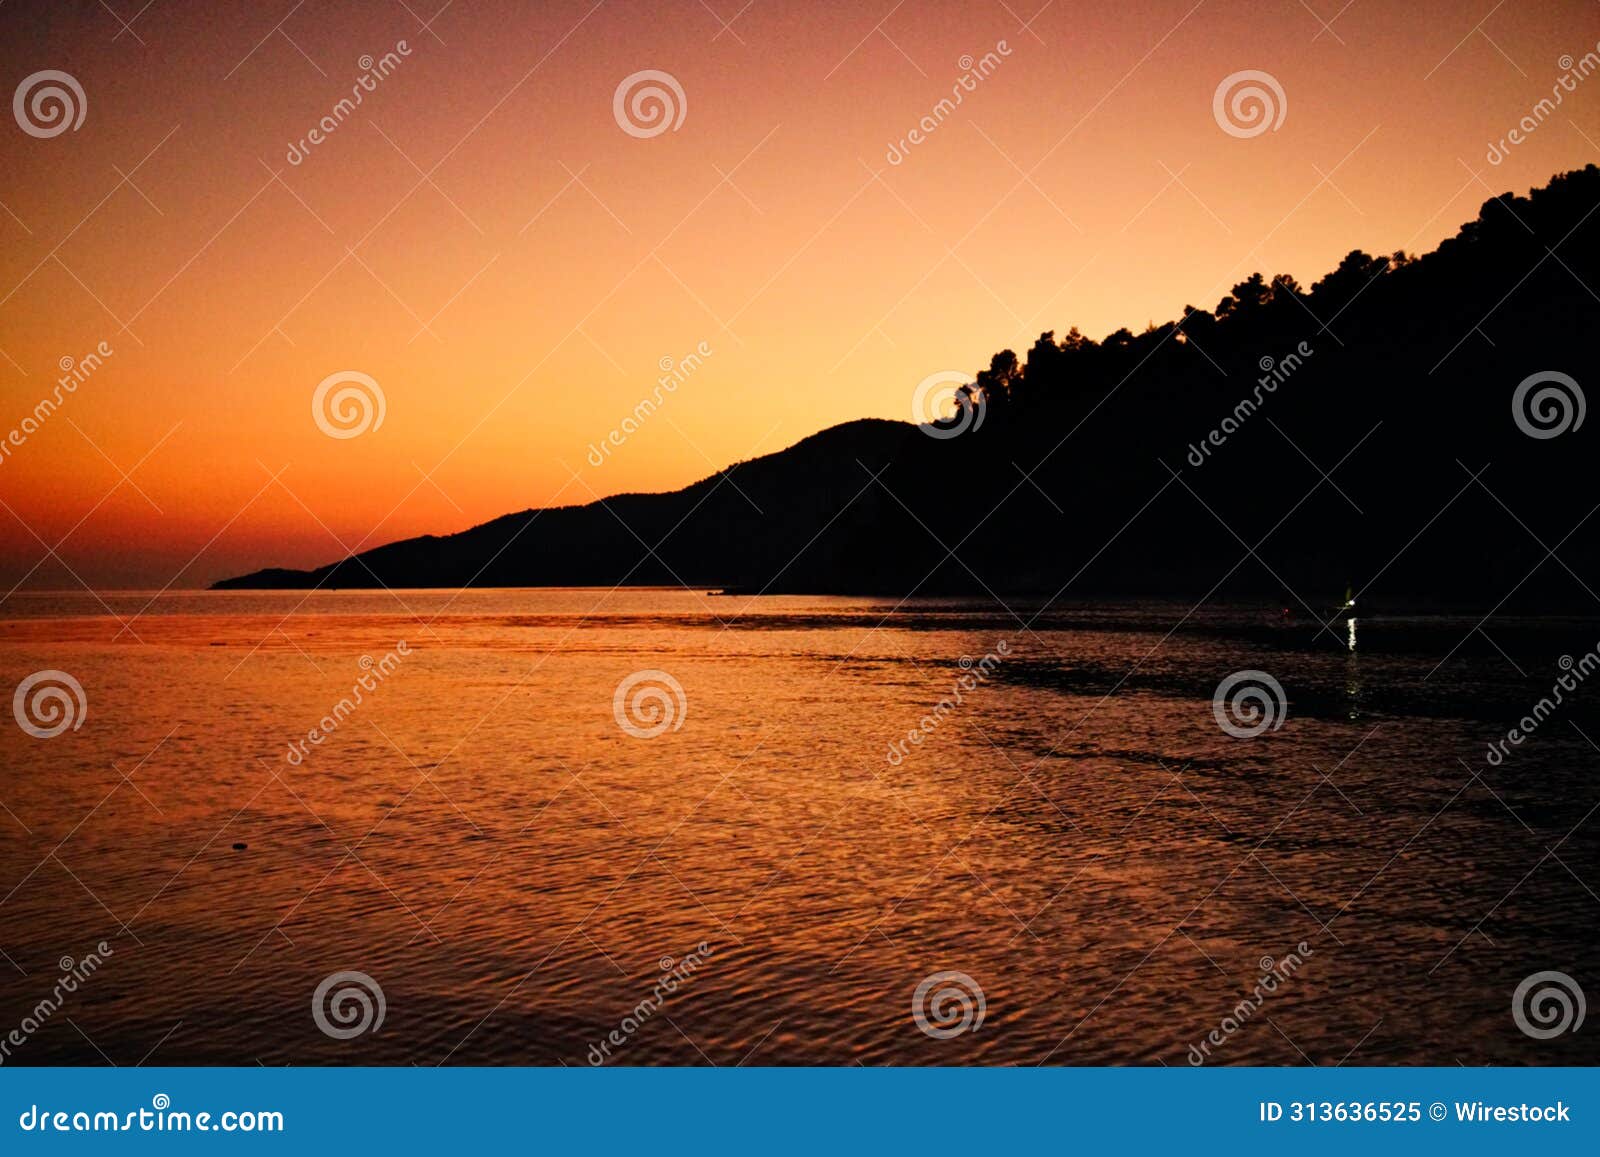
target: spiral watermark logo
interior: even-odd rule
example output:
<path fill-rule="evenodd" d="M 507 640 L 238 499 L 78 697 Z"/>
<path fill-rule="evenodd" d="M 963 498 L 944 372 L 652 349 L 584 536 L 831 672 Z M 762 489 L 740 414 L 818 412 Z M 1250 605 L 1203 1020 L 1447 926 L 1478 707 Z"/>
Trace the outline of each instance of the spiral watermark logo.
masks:
<path fill-rule="evenodd" d="M 13 696 L 13 714 L 21 729 L 33 738 L 49 739 L 82 727 L 87 711 L 86 695 L 81 685 L 72 675 L 60 670 L 49 669 L 33 673 L 18 683 Z"/>
<path fill-rule="evenodd" d="M 1519 1029 L 1529 1037 L 1542 1040 L 1550 1039 L 1568 1032 L 1576 1033 L 1581 1027 L 1586 1013 L 1586 1001 L 1581 988 L 1571 976 L 1559 971 L 1541 971 L 1528 976 L 1515 989 L 1512 999 L 1512 1018 Z"/>
<path fill-rule="evenodd" d="M 1586 402 L 1583 390 L 1574 378 L 1560 371 L 1541 371 L 1526 378 L 1516 387 L 1512 400 L 1512 412 L 1515 423 L 1524 434 L 1535 439 L 1547 440 L 1580 428 L 1586 415 Z"/>
<path fill-rule="evenodd" d="M 1283 687 L 1273 676 L 1259 670 L 1242 670 L 1229 675 L 1219 683 L 1213 697 L 1213 714 L 1224 733 L 1239 738 L 1252 738 L 1266 731 L 1280 729 L 1286 717 L 1287 703 Z"/>
<path fill-rule="evenodd" d="M 982 988 L 974 978 L 962 971 L 948 970 L 933 973 L 920 982 L 914 991 L 911 1003 L 912 1018 L 920 1030 L 931 1038 L 945 1040 L 980 1029 L 986 1016 L 986 1001 Z"/>
<path fill-rule="evenodd" d="M 680 128 L 686 118 L 687 104 L 685 92 L 675 77 L 661 70 L 647 69 L 630 74 L 618 85 L 613 98 L 613 114 L 618 126 L 631 136 L 643 139 L 655 137 L 669 130 L 675 131 Z"/>
<path fill-rule="evenodd" d="M 386 1010 L 385 996 L 377 981 L 365 972 L 347 970 L 332 973 L 319 983 L 312 997 L 312 1016 L 316 1025 L 326 1035 L 337 1040 L 348 1040 L 370 1031 L 376 1033 L 382 1026 Z"/>
<path fill-rule="evenodd" d="M 60 70 L 41 70 L 25 78 L 15 91 L 13 102 L 14 116 L 20 128 L 29 135 L 41 139 L 53 138 L 69 130 L 76 131 L 84 122 L 87 109 L 86 94 L 76 78 Z"/>
<path fill-rule="evenodd" d="M 648 739 L 682 728 L 687 706 L 685 693 L 681 684 L 669 673 L 656 669 L 645 669 L 630 674 L 618 684 L 613 697 L 613 713 L 618 726 L 631 737 Z"/>
<path fill-rule="evenodd" d="M 1217 125 L 1231 136 L 1247 139 L 1281 127 L 1287 112 L 1286 94 L 1278 80 L 1269 73 L 1258 70 L 1242 70 L 1225 77 L 1214 92 L 1213 112 Z"/>
<path fill-rule="evenodd" d="M 936 372 L 923 379 L 913 391 L 911 410 L 913 419 L 925 435 L 939 439 L 948 439 L 981 427 L 986 412 L 986 400 L 980 391 L 974 389 L 975 378 L 963 372 L 951 370 Z"/>
<path fill-rule="evenodd" d="M 369 431 L 381 428 L 386 412 L 386 396 L 376 380 L 366 374 L 351 370 L 331 374 L 318 384 L 312 395 L 311 412 L 317 427 L 329 437 L 343 440 L 357 437 Z"/>

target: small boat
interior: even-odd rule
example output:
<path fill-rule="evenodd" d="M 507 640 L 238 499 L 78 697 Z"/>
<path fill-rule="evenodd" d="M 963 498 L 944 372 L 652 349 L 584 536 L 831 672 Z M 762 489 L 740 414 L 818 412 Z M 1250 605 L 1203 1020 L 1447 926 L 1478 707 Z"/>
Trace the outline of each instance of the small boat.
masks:
<path fill-rule="evenodd" d="M 1347 584 L 1345 596 L 1341 602 L 1317 608 L 1305 608 L 1329 624 L 1357 616 L 1357 597 L 1353 586 Z M 1295 621 L 1298 617 L 1293 601 L 1287 598 L 1281 603 L 1280 619 L 1286 623 Z M 1363 603 L 1361 610 L 1361 614 L 1371 614 L 1371 608 Z"/>
<path fill-rule="evenodd" d="M 1341 604 L 1331 609 L 1328 623 L 1344 622 L 1347 632 L 1346 644 L 1349 652 L 1357 652 L 1357 596 L 1352 584 L 1347 583 L 1345 598 Z M 1361 609 L 1364 614 L 1371 609 L 1364 604 Z"/>
<path fill-rule="evenodd" d="M 1357 611 L 1357 602 L 1356 593 L 1352 584 L 1347 583 L 1345 596 L 1342 602 L 1327 609 L 1327 613 L 1331 619 L 1350 618 L 1356 617 Z"/>

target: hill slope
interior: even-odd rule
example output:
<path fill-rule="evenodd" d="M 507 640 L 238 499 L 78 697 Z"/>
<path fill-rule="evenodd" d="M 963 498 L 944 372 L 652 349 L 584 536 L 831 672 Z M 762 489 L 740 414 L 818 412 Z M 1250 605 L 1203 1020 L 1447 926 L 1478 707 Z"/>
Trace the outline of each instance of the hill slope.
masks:
<path fill-rule="evenodd" d="M 1180 321 L 1094 340 L 1046 333 L 1022 358 L 1003 350 L 972 387 L 985 421 L 955 438 L 928 438 L 913 425 L 871 420 L 846 423 L 667 495 L 619 495 L 593 504 L 512 514 L 458 534 L 397 542 L 310 572 L 270 570 L 216 584 L 220 588 L 688 583 L 755 590 L 908 593 L 1039 591 L 1077 593 L 1268 594 L 1289 604 L 1333 600 L 1351 580 L 1381 600 L 1546 606 L 1600 602 L 1600 495 L 1593 476 L 1593 427 L 1582 423 L 1584 379 L 1594 371 L 1590 337 L 1600 319 L 1600 170 L 1590 165 L 1524 197 L 1497 196 L 1437 250 L 1423 257 L 1351 255 L 1307 290 L 1285 275 L 1242 281 L 1210 311 L 1187 306 Z M 1518 387 L 1546 370 L 1572 375 L 1576 388 L 1552 379 Z"/>

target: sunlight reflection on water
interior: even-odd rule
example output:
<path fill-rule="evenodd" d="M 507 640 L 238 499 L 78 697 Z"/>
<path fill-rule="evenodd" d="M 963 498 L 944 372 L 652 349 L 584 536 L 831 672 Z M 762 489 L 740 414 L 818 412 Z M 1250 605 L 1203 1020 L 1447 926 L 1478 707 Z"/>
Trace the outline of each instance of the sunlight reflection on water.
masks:
<path fill-rule="evenodd" d="M 617 1063 L 1184 1063 L 1188 1048 L 1233 1009 L 1270 959 L 1308 945 L 1307 963 L 1214 1056 L 1226 1063 L 1357 1063 L 1594 1063 L 1594 1035 L 1534 1042 L 1511 1023 L 1508 998 L 1526 974 L 1594 962 L 1596 826 L 1579 824 L 1596 800 L 1585 701 L 1496 770 L 1482 754 L 1549 684 L 1555 655 L 1600 636 L 1593 623 L 1509 622 L 1495 638 L 1529 674 L 1475 643 L 1429 674 L 1475 621 L 1362 619 L 1360 642 L 1244 608 L 1205 609 L 1155 603 L 1006 610 L 988 603 L 555 590 L 169 594 L 105 596 L 15 595 L 0 610 L 6 688 L 42 667 L 70 671 L 88 694 L 83 727 L 46 741 L 0 727 L 0 880 L 5 954 L 0 1013 L 9 1028 L 48 992 L 56 960 L 109 940 L 116 956 L 20 1049 L 13 1063 L 133 1063 L 160 1042 L 151 1063 L 585 1063 L 589 1048 L 635 1012 L 672 962 L 706 956 L 613 1050 Z M 1289 694 L 1285 726 L 1245 740 L 1219 730 L 1210 699 L 1219 679 L 1247 667 L 1273 672 Z M 388 1004 L 382 1030 L 344 1042 L 319 1032 L 308 1005 L 321 979 L 356 969 L 380 983 Z M 982 1027 L 941 1040 L 918 1029 L 911 994 L 937 971 L 966 973 L 985 997 Z M 682 688 L 676 723 L 645 739 L 618 727 L 617 686 L 638 671 L 665 673 Z M 1004 640 L 1004 659 L 969 675 Z"/>

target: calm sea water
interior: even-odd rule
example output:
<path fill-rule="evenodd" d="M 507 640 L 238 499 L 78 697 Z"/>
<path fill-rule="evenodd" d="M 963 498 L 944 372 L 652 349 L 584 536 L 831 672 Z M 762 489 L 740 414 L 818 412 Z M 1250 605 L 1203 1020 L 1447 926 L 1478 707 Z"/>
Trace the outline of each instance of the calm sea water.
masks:
<path fill-rule="evenodd" d="M 1377 617 L 1322 634 L 1269 608 L 1150 604 L 1035 606 L 801 597 L 741 599 L 660 590 L 107 594 L 15 594 L 0 607 L 0 670 L 7 690 L 41 669 L 70 673 L 87 701 L 77 729 L 37 739 L 7 716 L 0 737 L 0 1037 L 18 1027 L 4 1063 L 222 1063 L 1023 1064 L 1189 1064 L 1212 1032 L 1208 1063 L 1595 1063 L 1600 1025 L 1539 1040 L 1519 1028 L 1513 993 L 1529 975 L 1558 970 L 1600 997 L 1598 694 L 1585 684 L 1495 766 L 1485 754 L 1600 637 L 1596 621 Z M 1269 673 L 1285 690 L 1279 725 L 1247 739 L 1224 731 L 1212 706 L 1218 683 L 1243 669 Z M 93 953 L 94 974 L 57 989 Z"/>

